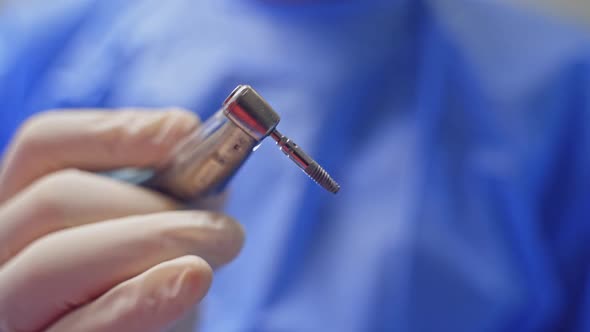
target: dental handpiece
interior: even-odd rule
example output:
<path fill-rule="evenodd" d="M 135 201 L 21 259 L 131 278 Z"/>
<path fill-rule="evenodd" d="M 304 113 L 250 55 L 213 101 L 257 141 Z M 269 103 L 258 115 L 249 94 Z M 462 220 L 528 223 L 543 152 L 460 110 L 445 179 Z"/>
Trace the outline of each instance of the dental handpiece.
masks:
<path fill-rule="evenodd" d="M 172 153 L 169 164 L 157 170 L 146 170 L 126 169 L 110 172 L 109 175 L 118 179 L 154 189 L 184 201 L 193 201 L 209 194 L 221 191 L 240 167 L 263 140 L 270 136 L 276 143 L 282 152 L 286 155 L 313 180 L 328 191 L 334 193 L 338 192 L 340 187 L 324 169 L 291 140 L 279 132 L 276 128 L 280 120 L 279 116 L 267 102 L 249 85 L 238 85 L 224 102 L 221 109 L 205 122 L 193 133 L 179 143 Z"/>

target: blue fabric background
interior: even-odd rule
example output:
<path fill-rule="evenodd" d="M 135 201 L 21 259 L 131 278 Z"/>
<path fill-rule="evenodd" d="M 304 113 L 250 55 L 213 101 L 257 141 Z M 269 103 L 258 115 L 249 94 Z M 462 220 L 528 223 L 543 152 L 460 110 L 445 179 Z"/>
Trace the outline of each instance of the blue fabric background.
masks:
<path fill-rule="evenodd" d="M 287 4 L 249 0 L 197 1 L 31 0 L 0 10 L 0 147 L 5 145 L 21 121 L 39 110 L 65 107 L 184 106 L 206 117 L 215 112 L 226 95 L 239 83 L 252 84 L 282 115 L 281 129 L 304 147 L 341 182 L 342 192 L 333 197 L 317 188 L 267 141 L 234 178 L 228 211 L 244 224 L 249 238 L 240 258 L 218 274 L 203 310 L 202 331 L 590 331 L 590 48 L 589 32 L 563 19 L 499 2 L 479 0 L 433 1 L 353 1 Z"/>

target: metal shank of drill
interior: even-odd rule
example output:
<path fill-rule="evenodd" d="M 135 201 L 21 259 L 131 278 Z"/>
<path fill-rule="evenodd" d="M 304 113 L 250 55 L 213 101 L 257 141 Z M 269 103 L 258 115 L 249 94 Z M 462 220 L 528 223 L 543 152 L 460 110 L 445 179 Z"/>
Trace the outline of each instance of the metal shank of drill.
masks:
<path fill-rule="evenodd" d="M 301 149 L 298 145 L 275 129 L 270 135 L 276 142 L 282 152 L 286 155 L 314 181 L 328 191 L 336 194 L 340 188 L 339 184 L 334 180 L 331 177 L 323 168 Z"/>

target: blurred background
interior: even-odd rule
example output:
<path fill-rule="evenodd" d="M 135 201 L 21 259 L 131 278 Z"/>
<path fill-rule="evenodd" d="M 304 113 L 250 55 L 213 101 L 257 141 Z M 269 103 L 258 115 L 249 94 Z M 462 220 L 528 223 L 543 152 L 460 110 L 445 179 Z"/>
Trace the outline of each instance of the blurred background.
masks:
<path fill-rule="evenodd" d="M 250 84 L 260 92 L 282 116 L 281 129 L 312 154 L 343 186 L 338 196 L 330 196 L 312 183 L 267 141 L 233 179 L 227 211 L 245 225 L 248 241 L 239 259 L 218 273 L 201 313 L 200 331 L 590 331 L 590 29 L 590 3 L 584 0 L 326 0 L 304 1 L 220 0 L 214 1 L 0 0 L 0 148 L 6 145 L 21 121 L 36 112 L 55 108 L 183 106 L 206 118 L 217 110 L 226 96 L 238 83 Z"/>

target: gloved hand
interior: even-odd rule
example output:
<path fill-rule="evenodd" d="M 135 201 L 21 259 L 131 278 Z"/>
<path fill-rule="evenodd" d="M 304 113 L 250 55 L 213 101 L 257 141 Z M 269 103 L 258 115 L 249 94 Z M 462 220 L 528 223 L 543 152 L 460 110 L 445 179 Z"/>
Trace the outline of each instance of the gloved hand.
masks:
<path fill-rule="evenodd" d="M 81 112 L 50 112 L 34 117 L 22 127 L 6 153 L 0 172 L 0 332 L 29 331 L 98 331 L 161 331 L 202 299 L 210 286 L 212 269 L 226 263 L 235 257 L 243 244 L 242 228 L 229 217 L 215 212 L 197 211 L 175 211 L 178 203 L 156 193 L 89 172 L 116 168 L 157 166 L 164 162 L 170 148 L 198 125 L 198 119 L 190 113 L 178 110 L 156 112 L 152 111 L 125 110 L 118 112 L 85 111 Z"/>

